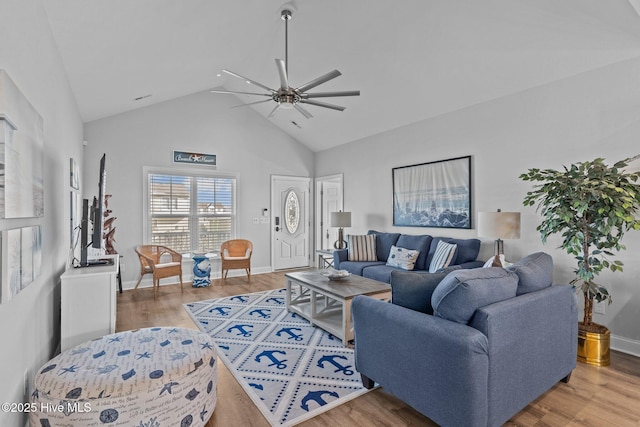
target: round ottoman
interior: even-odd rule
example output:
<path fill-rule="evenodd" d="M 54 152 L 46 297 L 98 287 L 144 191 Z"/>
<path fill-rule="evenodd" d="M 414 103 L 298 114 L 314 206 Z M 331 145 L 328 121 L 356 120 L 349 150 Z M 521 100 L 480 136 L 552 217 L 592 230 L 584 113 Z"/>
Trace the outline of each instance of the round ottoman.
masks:
<path fill-rule="evenodd" d="M 69 349 L 46 363 L 35 376 L 34 389 L 31 400 L 37 411 L 29 413 L 31 426 L 138 426 L 142 427 L 185 426 L 203 426 L 209 420 L 216 406 L 217 365 L 215 347 L 209 336 L 196 330 L 170 327 L 156 327 L 123 332 L 105 336 Z"/>

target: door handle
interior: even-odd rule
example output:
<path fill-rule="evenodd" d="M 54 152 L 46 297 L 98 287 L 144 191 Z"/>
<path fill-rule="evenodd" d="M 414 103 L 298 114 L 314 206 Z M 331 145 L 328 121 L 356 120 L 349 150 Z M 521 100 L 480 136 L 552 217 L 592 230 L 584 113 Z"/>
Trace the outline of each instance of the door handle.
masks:
<path fill-rule="evenodd" d="M 275 229 L 276 232 L 280 231 L 280 227 L 278 226 L 276 226 Z"/>

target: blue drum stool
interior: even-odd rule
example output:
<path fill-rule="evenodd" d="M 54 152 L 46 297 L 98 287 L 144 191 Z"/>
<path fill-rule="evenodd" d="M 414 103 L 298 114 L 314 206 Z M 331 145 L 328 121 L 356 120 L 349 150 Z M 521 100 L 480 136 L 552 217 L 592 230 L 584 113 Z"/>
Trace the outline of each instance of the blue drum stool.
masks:
<path fill-rule="evenodd" d="M 206 287 L 210 286 L 210 281 L 211 263 L 209 259 L 204 254 L 200 254 L 194 253 L 192 257 L 194 261 L 193 272 L 193 287 Z"/>

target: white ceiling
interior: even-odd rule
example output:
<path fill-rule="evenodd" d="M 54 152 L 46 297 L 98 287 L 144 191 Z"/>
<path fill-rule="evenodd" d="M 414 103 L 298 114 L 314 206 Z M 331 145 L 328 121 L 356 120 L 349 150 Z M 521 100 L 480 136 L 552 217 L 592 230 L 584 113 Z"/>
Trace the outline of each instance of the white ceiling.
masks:
<path fill-rule="evenodd" d="M 295 110 L 279 111 L 270 121 L 316 152 L 361 138 L 571 76 L 640 55 L 640 18 L 634 8 L 639 0 L 295 0 L 289 3 L 296 10 L 289 24 L 289 74 L 291 86 L 298 86 L 336 68 L 344 74 L 311 91 L 361 90 L 361 97 L 327 98 L 320 100 L 348 107 L 342 112 L 311 106 L 306 107 L 315 117 L 307 120 Z M 280 17 L 283 0 L 44 0 L 46 10 L 81 113 L 86 122 L 212 88 L 264 92 L 232 76 L 216 76 L 224 67 L 274 88 L 279 84 L 274 58 L 284 58 L 284 24 Z M 270 102 L 250 107 L 266 117 L 273 107 Z M 238 103 L 257 101 L 264 98 L 242 95 Z M 140 102 L 132 99 L 151 94 Z M 235 95 L 211 94 L 215 98 Z"/>

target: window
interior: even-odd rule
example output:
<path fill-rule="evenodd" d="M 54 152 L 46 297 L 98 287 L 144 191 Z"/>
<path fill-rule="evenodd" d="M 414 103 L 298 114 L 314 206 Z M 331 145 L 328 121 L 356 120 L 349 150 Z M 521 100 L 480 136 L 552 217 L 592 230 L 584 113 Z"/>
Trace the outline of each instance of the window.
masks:
<path fill-rule="evenodd" d="M 235 229 L 235 198 L 236 178 L 227 176 L 192 176 L 149 172 L 148 177 L 146 231 L 151 244 L 165 245 L 183 254 L 194 252 L 217 252 L 223 241 L 233 238 Z"/>

